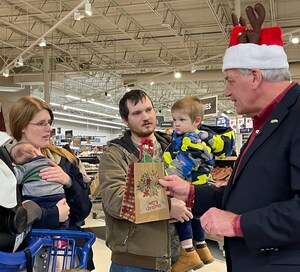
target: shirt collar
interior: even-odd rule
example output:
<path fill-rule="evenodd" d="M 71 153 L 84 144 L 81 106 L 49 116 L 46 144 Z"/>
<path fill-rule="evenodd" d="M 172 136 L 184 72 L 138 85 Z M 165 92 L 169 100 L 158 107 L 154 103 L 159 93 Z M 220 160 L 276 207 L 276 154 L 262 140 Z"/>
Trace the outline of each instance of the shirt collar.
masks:
<path fill-rule="evenodd" d="M 272 101 L 265 107 L 262 111 L 252 118 L 253 122 L 253 130 L 260 130 L 260 129 L 264 123 L 271 114 L 282 99 L 290 89 L 291 88 L 295 85 L 296 82 L 292 82 L 289 86 Z"/>

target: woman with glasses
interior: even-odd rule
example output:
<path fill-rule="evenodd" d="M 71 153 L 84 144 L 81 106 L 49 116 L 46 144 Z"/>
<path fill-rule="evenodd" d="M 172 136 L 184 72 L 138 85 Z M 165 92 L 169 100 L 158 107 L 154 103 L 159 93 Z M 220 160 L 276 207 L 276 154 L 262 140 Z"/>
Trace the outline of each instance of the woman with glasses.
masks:
<path fill-rule="evenodd" d="M 12 104 L 9 116 L 9 124 L 12 136 L 18 142 L 27 142 L 31 144 L 42 153 L 45 157 L 50 159 L 54 162 L 52 166 L 40 170 L 40 177 L 47 181 L 61 183 L 64 187 L 66 199 L 66 203 L 57 203 L 57 205 L 51 208 L 43 209 L 42 218 L 33 226 L 36 228 L 41 228 L 58 229 L 61 215 L 66 213 L 66 210 L 71 209 L 68 217 L 63 220 L 69 219 L 69 228 L 74 229 L 79 229 L 78 223 L 83 221 L 89 215 L 92 205 L 85 187 L 82 174 L 77 166 L 77 158 L 67 150 L 50 145 L 50 138 L 52 129 L 53 117 L 53 113 L 48 104 L 42 100 L 34 97 L 26 96 L 19 99 Z M 92 264 L 90 270 L 94 269 Z"/>

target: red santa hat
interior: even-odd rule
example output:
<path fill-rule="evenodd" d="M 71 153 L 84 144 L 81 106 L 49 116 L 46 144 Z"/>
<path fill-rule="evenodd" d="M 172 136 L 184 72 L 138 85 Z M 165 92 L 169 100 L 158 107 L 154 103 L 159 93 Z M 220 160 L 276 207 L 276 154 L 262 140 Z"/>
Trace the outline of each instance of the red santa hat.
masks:
<path fill-rule="evenodd" d="M 258 44 L 252 43 L 239 43 L 239 36 L 245 31 L 252 31 L 252 29 L 248 27 L 244 26 L 235 26 L 232 31 L 229 44 L 229 47 L 226 51 L 223 60 L 223 64 L 222 69 L 223 73 L 226 69 L 251 69 L 255 68 L 264 69 L 273 69 L 288 68 L 289 66 L 286 54 L 283 47 L 282 32 L 280 27 L 275 27 L 265 28 L 261 29 L 259 42 Z"/>

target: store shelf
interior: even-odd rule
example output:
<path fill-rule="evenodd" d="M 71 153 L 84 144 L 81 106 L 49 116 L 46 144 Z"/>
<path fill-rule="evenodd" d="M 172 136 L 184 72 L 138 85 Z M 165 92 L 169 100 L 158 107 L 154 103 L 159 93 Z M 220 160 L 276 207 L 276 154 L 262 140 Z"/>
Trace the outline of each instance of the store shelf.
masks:
<path fill-rule="evenodd" d="M 95 164 L 95 165 L 99 163 L 100 161 L 98 156 L 79 156 L 79 157 L 82 162 L 91 164 Z"/>

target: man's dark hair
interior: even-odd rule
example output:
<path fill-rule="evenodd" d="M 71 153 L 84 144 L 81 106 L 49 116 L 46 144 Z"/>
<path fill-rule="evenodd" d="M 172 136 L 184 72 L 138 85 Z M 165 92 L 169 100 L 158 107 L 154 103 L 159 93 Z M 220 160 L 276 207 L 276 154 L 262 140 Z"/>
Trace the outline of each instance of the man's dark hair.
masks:
<path fill-rule="evenodd" d="M 138 89 L 134 89 L 124 94 L 119 103 L 119 111 L 121 118 L 127 121 L 129 112 L 127 105 L 127 101 L 129 101 L 133 103 L 135 105 L 141 101 L 146 100 L 147 96 L 151 102 L 151 103 L 153 107 L 153 103 L 150 97 L 143 91 Z"/>

